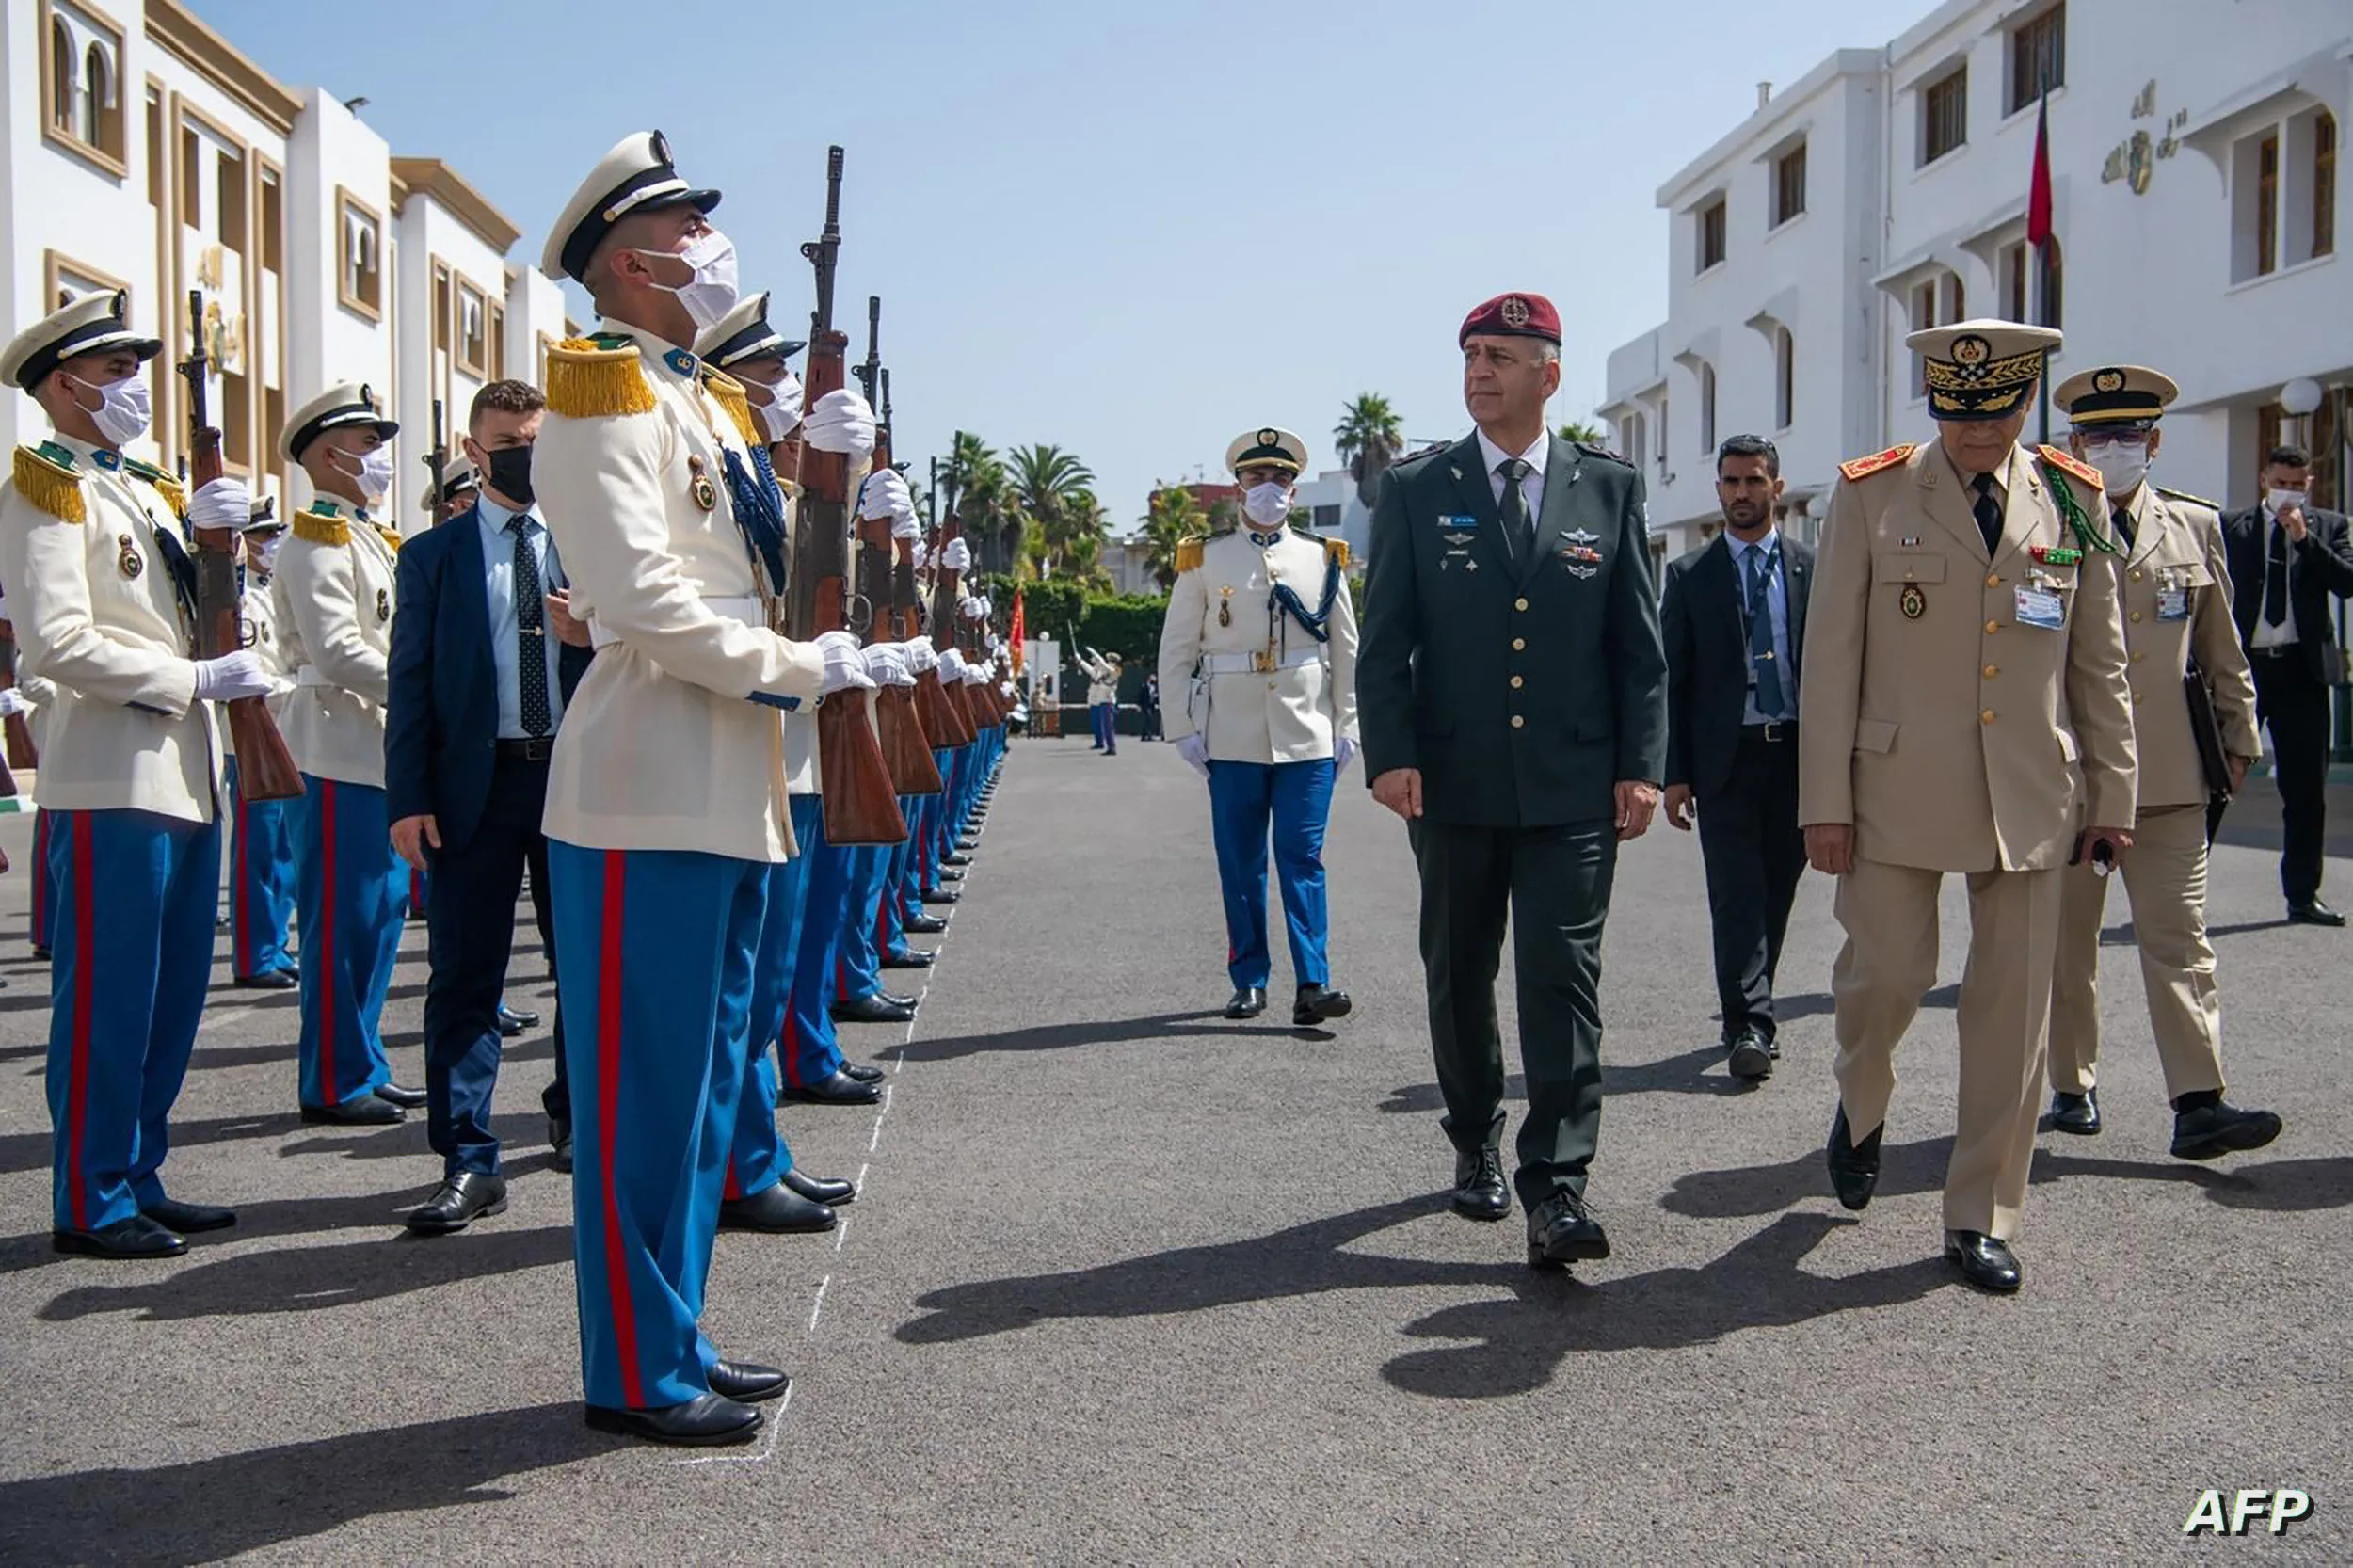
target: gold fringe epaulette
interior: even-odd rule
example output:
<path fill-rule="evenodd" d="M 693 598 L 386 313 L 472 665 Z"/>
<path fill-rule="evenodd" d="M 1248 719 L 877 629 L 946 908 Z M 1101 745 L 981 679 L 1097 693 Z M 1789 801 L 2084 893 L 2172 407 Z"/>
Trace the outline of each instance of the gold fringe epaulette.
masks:
<path fill-rule="evenodd" d="M 1207 540 L 1205 536 L 1196 536 L 1179 540 L 1176 552 L 1176 569 L 1180 573 L 1199 569 L 1203 564 Z"/>
<path fill-rule="evenodd" d="M 184 483 L 168 471 L 136 459 L 125 459 L 123 465 L 125 472 L 146 482 L 161 495 L 174 515 L 184 520 L 188 509 L 188 493 Z"/>
<path fill-rule="evenodd" d="M 1346 570 L 1351 563 L 1351 552 L 1345 540 L 1326 537 L 1321 540 L 1328 559 L 1341 569 Z"/>
<path fill-rule="evenodd" d="M 768 444 L 759 431 L 759 424 L 742 383 L 717 370 L 705 367 L 705 385 L 714 398 L 728 413 L 741 433 L 747 447 L 756 449 Z"/>
<path fill-rule="evenodd" d="M 398 530 L 378 525 L 373 525 L 390 552 L 396 556 L 402 547 L 404 536 Z"/>
<path fill-rule="evenodd" d="M 2063 449 L 2049 445 L 2041 445 L 2037 448 L 2038 455 L 2048 464 L 2063 471 L 2088 485 L 2096 494 L 2104 489 L 2104 480 L 2098 469 L 2077 458 Z"/>
<path fill-rule="evenodd" d="M 1857 481 L 1908 460 L 1917 449 L 1916 443 L 1904 443 L 1867 456 L 1850 460 L 1838 465 L 1841 474 L 1848 482 Z"/>
<path fill-rule="evenodd" d="M 296 537 L 323 546 L 346 546 L 350 539 L 349 524 L 340 517 L 307 509 L 295 514 L 291 522 L 292 531 Z"/>
<path fill-rule="evenodd" d="M 41 448 L 19 445 L 15 451 L 12 481 L 18 492 L 36 508 L 62 521 L 80 525 L 87 520 L 88 509 L 80 475 L 73 465 L 71 451 L 45 442 Z"/>
<path fill-rule="evenodd" d="M 594 418 L 649 413 L 656 408 L 654 393 L 645 376 L 635 344 L 609 349 L 592 339 L 569 339 L 559 344 L 549 352 L 546 395 L 549 411 L 569 418 Z"/>

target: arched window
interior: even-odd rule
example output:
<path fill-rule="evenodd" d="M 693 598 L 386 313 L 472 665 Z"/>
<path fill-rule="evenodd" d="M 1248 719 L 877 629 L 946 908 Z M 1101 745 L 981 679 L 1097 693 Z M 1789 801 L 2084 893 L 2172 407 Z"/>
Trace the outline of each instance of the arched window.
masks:
<path fill-rule="evenodd" d="M 1712 366 L 1703 361 L 1699 367 L 1698 379 L 1700 399 L 1699 430 L 1702 451 L 1710 454 L 1714 452 L 1717 441 L 1717 377 Z"/>
<path fill-rule="evenodd" d="M 71 30 L 62 20 L 52 16 L 50 29 L 51 122 L 58 129 L 72 134 L 75 130 L 76 53 Z"/>
<path fill-rule="evenodd" d="M 80 134 L 85 141 L 93 146 L 105 147 L 106 110 L 114 99 L 111 63 L 103 46 L 93 41 L 86 52 L 84 72 L 86 92 L 80 114 Z"/>
<path fill-rule="evenodd" d="M 1786 430 L 1794 421 L 1795 363 L 1793 336 L 1786 328 L 1776 328 L 1774 341 L 1776 401 L 1776 429 Z"/>

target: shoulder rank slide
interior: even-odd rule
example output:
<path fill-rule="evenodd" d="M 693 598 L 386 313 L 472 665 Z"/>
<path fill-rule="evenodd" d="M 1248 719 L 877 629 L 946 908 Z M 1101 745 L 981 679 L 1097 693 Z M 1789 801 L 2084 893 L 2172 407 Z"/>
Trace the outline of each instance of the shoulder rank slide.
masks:
<path fill-rule="evenodd" d="M 1619 453 L 1605 446 L 1580 441 L 1572 441 L 1572 445 L 1578 451 L 1588 456 L 1602 458 L 1629 467 L 1633 466 L 1630 460 Z"/>
<path fill-rule="evenodd" d="M 1193 536 L 1178 541 L 1176 552 L 1176 569 L 1181 573 L 1199 569 L 1203 564 L 1207 540 L 1205 536 Z"/>
<path fill-rule="evenodd" d="M 2103 477 L 2097 469 L 2082 461 L 2064 450 L 2051 445 L 2041 445 L 2035 449 L 2045 463 L 2061 470 L 2089 486 L 2096 492 L 2103 488 Z"/>
<path fill-rule="evenodd" d="M 625 340 L 614 347 L 608 338 L 566 339 L 549 351 L 547 399 L 549 410 L 568 418 L 592 418 L 649 413 L 657 407 L 653 392 L 645 376 L 635 343 Z"/>
<path fill-rule="evenodd" d="M 1876 454 L 1841 463 L 1838 470 L 1846 480 L 1853 482 L 1907 461 L 1917 449 L 1917 443 L 1903 443 Z"/>
<path fill-rule="evenodd" d="M 338 547 L 347 545 L 350 538 L 348 522 L 332 511 L 321 512 L 314 507 L 295 513 L 291 520 L 291 529 L 296 536 L 314 544 Z"/>
<path fill-rule="evenodd" d="M 2161 486 L 2155 488 L 2159 495 L 2169 499 L 2203 507 L 2219 513 L 2222 509 L 2218 504 L 2211 500 L 2186 492 Z"/>
<path fill-rule="evenodd" d="M 15 449 L 12 478 L 15 488 L 36 508 L 62 521 L 77 524 L 87 521 L 87 504 L 79 474 L 71 450 L 56 442 L 44 441 L 37 447 L 21 445 Z"/>
<path fill-rule="evenodd" d="M 743 384 L 720 371 L 706 366 L 704 373 L 704 382 L 707 389 L 727 412 L 744 439 L 747 448 L 758 449 L 768 444 L 759 432 L 758 424 Z"/>

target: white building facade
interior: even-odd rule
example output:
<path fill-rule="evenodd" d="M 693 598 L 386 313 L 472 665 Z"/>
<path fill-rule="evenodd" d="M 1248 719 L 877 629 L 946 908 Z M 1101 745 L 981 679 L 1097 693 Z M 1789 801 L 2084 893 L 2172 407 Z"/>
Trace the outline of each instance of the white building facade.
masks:
<path fill-rule="evenodd" d="M 175 0 L 0 0 L 0 108 L 7 129 L 0 194 L 10 232 L 0 250 L 0 286 L 9 335 L 56 307 L 61 292 L 126 289 L 134 326 L 167 342 L 152 369 L 156 424 L 133 454 L 170 467 L 186 454 L 187 387 L 175 371 L 200 318 L 215 370 L 206 396 L 229 468 L 286 510 L 308 504 L 307 485 L 275 453 L 286 413 L 338 380 L 369 383 L 403 425 L 387 518 L 420 528 L 432 400 L 447 405 L 452 452 L 472 392 L 501 374 L 538 381 L 546 345 L 567 333 L 560 289 L 533 267 L 507 264 L 517 229 L 437 159 L 395 158 L 382 138 L 328 92 L 280 85 Z M 33 440 L 44 426 L 33 400 L 12 390 L 0 397 L 0 442 Z"/>
<path fill-rule="evenodd" d="M 1712 456 L 1721 440 L 1743 431 L 1772 439 L 1781 452 L 1793 533 L 1812 538 L 1838 461 L 1931 435 L 1908 332 L 1978 314 L 2051 321 L 2067 333 L 2052 379 L 2102 363 L 2149 363 L 2182 384 L 2157 468 L 2160 481 L 2238 506 L 2252 501 L 2264 452 L 2284 439 L 2314 448 L 2325 504 L 2345 505 L 2349 405 L 2353 405 L 2353 268 L 2337 254 L 2342 129 L 2353 114 L 2353 7 L 2329 0 L 1948 0 L 1883 48 L 1842 50 L 1758 108 L 1657 191 L 1673 219 L 1669 321 L 1612 352 L 1600 415 L 1649 479 L 1655 555 L 1660 560 L 1711 538 L 1718 523 Z M 2056 241 L 2047 278 L 2025 239 L 2040 89 L 2046 82 Z M 2319 386 L 2316 410 L 2283 408 L 2281 389 L 2298 381 Z"/>

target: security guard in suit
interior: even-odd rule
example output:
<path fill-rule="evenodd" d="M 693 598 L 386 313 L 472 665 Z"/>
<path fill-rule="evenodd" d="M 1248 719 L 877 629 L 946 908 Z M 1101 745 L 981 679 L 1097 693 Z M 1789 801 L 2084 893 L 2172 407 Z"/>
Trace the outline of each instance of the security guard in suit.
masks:
<path fill-rule="evenodd" d="M 169 1198 L 159 1176 L 168 1146 L 168 1119 L 184 1080 L 210 980 L 220 858 L 220 748 L 210 701 L 264 695 L 268 682 L 251 650 L 193 660 L 195 570 L 180 534 L 183 510 L 202 527 L 242 526 L 251 508 L 242 483 L 223 477 L 188 498 L 168 474 L 121 452 L 147 431 L 149 401 L 142 367 L 162 346 L 129 328 L 121 292 L 76 298 L 16 336 L 0 354 L 0 379 L 32 396 L 51 420 L 52 436 L 16 450 L 9 483 L 0 490 L 0 567 L 24 672 L 53 684 L 36 787 L 56 892 L 46 1081 L 53 1129 L 53 1239 L 56 1251 L 112 1258 L 167 1257 L 185 1251 L 184 1233 L 233 1225 L 232 1210 Z"/>
<path fill-rule="evenodd" d="M 291 800 L 253 801 L 245 795 L 234 752 L 227 759 L 227 776 L 234 803 L 230 855 L 232 982 L 240 987 L 269 990 L 296 989 L 299 983 L 299 968 L 287 951 L 289 931 L 296 910 L 297 814 Z M 267 702 L 276 715 L 295 688 L 278 630 L 271 584 L 287 524 L 266 502 L 253 512 L 244 533 L 243 616 L 246 645 L 254 651 L 270 681 Z"/>
<path fill-rule="evenodd" d="M 1323 842 L 1334 784 L 1356 748 L 1355 680 L 1357 628 L 1346 584 L 1347 547 L 1288 528 L 1295 483 L 1306 461 L 1305 442 L 1290 431 L 1266 426 L 1235 439 L 1226 452 L 1226 466 L 1245 490 L 1242 525 L 1181 544 L 1158 660 L 1162 689 L 1185 695 L 1168 725 L 1178 753 L 1207 778 L 1228 938 L 1229 1019 L 1261 1015 L 1271 972 L 1266 885 L 1270 827 L 1297 986 L 1292 1022 L 1305 1028 L 1347 1016 L 1353 1004 L 1346 992 L 1331 986 Z"/>
<path fill-rule="evenodd" d="M 407 901 L 407 871 L 391 853 L 384 785 L 384 732 L 399 534 L 375 519 L 392 479 L 389 440 L 397 431 L 366 384 L 344 382 L 295 410 L 280 440 L 280 456 L 303 468 L 316 495 L 294 519 L 273 584 L 277 622 L 295 689 L 283 699 L 280 722 L 305 785 L 299 886 L 301 1009 L 299 1102 L 305 1122 L 361 1126 L 394 1124 L 425 1099 L 424 1090 L 393 1084 L 380 1034 L 380 1017 L 393 972 Z"/>
<path fill-rule="evenodd" d="M 2252 677 L 2233 622 L 2219 510 L 2211 503 L 2151 484 L 2146 475 L 2161 442 L 2158 421 L 2179 391 L 2172 379 L 2143 366 L 2109 366 L 2080 372 L 2053 394 L 2073 425 L 2070 447 L 2101 472 L 2112 528 L 2124 552 L 2102 561 L 2120 573 L 2138 767 L 2134 850 L 2121 862 L 2150 1016 L 2175 1118 L 2172 1154 L 2196 1160 L 2265 1146 L 2281 1130 L 2278 1114 L 2227 1105 L 2219 1056 L 2220 1013 L 2214 952 L 2205 936 L 2206 806 L 2218 782 L 2234 792 L 2261 752 Z M 2065 872 L 2051 1022 L 2052 1127 L 2060 1132 L 2095 1135 L 2103 1125 L 2094 1079 L 2100 1041 L 2097 977 L 2099 936 L 2108 882 L 2089 865 Z M 2194 667 L 2212 694 L 2211 710 L 2230 777 L 2208 778 L 2184 677 Z"/>
<path fill-rule="evenodd" d="M 2135 814 L 2133 731 L 2117 576 L 2100 558 L 2116 552 L 2097 472 L 2057 448 L 2024 449 L 2017 441 L 2056 329 L 1976 319 L 1912 333 L 1906 344 L 1923 355 L 1937 440 L 1844 463 L 1817 553 L 1801 678 L 1800 813 L 1813 867 L 1840 878 L 1834 909 L 1848 937 L 1833 970 L 1839 1103 L 1825 1154 L 1837 1196 L 1851 1210 L 1866 1206 L 1877 1181 L 1882 1124 L 1895 1088 L 1894 1054 L 1937 973 L 1937 894 L 1948 872 L 1968 877 L 1972 946 L 1959 1005 L 1960 1112 L 1944 1197 L 1945 1252 L 1979 1288 L 2015 1291 L 2022 1276 L 2011 1248 L 2025 1193 L 2042 1080 L 2063 865 L 2128 849 Z"/>

